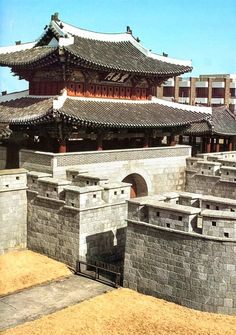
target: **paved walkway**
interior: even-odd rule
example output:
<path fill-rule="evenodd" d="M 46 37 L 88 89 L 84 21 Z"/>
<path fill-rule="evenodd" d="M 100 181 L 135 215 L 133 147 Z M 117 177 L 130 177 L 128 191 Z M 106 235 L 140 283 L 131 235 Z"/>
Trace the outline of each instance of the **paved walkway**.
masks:
<path fill-rule="evenodd" d="M 43 316 L 90 298 L 94 297 L 108 291 L 112 290 L 113 288 L 103 284 L 81 276 L 72 275 L 68 278 L 53 282 L 43 285 L 27 289 L 21 292 L 13 294 L 0 298 L 0 330 L 16 326 L 16 325 L 39 318 Z"/>

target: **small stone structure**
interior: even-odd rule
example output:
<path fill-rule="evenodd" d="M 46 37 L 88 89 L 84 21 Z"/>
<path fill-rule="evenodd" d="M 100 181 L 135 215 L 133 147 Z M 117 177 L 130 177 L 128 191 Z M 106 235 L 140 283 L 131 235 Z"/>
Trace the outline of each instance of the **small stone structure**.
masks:
<path fill-rule="evenodd" d="M 0 237 L 0 254 L 4 253 L 8 251 L 16 250 L 21 249 L 26 247 L 27 218 L 27 198 L 26 194 L 27 184 L 27 171 L 24 169 L 14 169 L 12 170 L 0 170 Z"/>
<path fill-rule="evenodd" d="M 29 248 L 66 263 L 74 267 L 78 259 L 100 259 L 112 262 L 112 261 L 121 262 L 124 258 L 124 244 L 125 242 L 124 231 L 126 224 L 125 219 L 127 215 L 127 207 L 126 200 L 129 199 L 130 191 L 130 185 L 126 183 L 110 183 L 105 179 L 81 173 L 77 170 L 68 170 L 66 174 L 70 180 L 53 178 L 42 172 L 28 172 L 28 183 L 29 187 L 28 194 L 28 230 L 27 243 Z"/>
<path fill-rule="evenodd" d="M 189 307 L 211 312 L 215 312 L 231 314 L 236 314 L 236 294 L 235 290 L 236 278 L 236 200 L 211 196 L 181 192 L 171 194 L 165 193 L 158 196 L 132 199 L 128 203 L 128 220 L 125 255 L 124 278 L 124 286 L 137 290 L 141 292 L 176 302 Z"/>
<path fill-rule="evenodd" d="M 235 151 L 231 152 L 227 152 L 207 154 L 201 154 L 196 157 L 187 159 L 186 180 L 186 191 L 198 193 L 214 195 L 216 196 L 229 198 L 236 199 L 236 152 Z"/>

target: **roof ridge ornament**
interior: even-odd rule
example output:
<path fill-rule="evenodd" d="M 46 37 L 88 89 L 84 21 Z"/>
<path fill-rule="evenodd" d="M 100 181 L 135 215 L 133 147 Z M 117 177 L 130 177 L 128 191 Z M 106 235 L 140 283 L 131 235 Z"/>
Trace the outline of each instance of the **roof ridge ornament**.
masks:
<path fill-rule="evenodd" d="M 59 18 L 59 14 L 60 13 L 56 12 L 55 13 L 51 15 L 51 21 L 60 21 Z"/>
<path fill-rule="evenodd" d="M 130 26 L 127 26 L 127 33 L 132 35 L 132 28 L 131 30 Z"/>

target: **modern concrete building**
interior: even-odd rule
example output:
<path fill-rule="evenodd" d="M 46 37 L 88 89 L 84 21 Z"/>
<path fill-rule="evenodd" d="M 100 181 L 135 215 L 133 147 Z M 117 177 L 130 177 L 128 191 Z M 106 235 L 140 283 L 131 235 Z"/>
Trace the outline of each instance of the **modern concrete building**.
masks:
<path fill-rule="evenodd" d="M 177 77 L 169 79 L 160 87 L 157 88 L 157 96 L 164 99 L 192 105 L 199 105 L 216 107 L 223 106 L 223 105 L 230 109 L 232 112 L 236 113 L 236 74 L 208 74 L 204 75 L 200 75 L 199 77 Z"/>

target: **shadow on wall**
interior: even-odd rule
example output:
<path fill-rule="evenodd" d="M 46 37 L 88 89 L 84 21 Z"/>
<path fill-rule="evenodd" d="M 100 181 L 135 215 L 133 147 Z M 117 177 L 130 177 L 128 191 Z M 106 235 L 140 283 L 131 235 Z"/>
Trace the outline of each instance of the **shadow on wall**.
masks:
<path fill-rule="evenodd" d="M 149 195 L 148 194 L 148 190 L 146 182 L 144 178 L 140 175 L 136 173 L 134 173 L 125 177 L 122 181 L 123 182 L 129 183 L 132 184 L 131 188 L 130 197 L 133 198 L 145 196 Z"/>
<path fill-rule="evenodd" d="M 125 248 L 125 244 L 126 228 L 117 229 L 115 236 L 112 230 L 109 231 L 92 235 L 91 235 L 86 238 L 87 248 L 86 262 L 90 263 L 94 263 L 95 261 L 99 261 L 107 263 L 119 267 L 121 272 L 123 273 L 123 268 Z"/>

